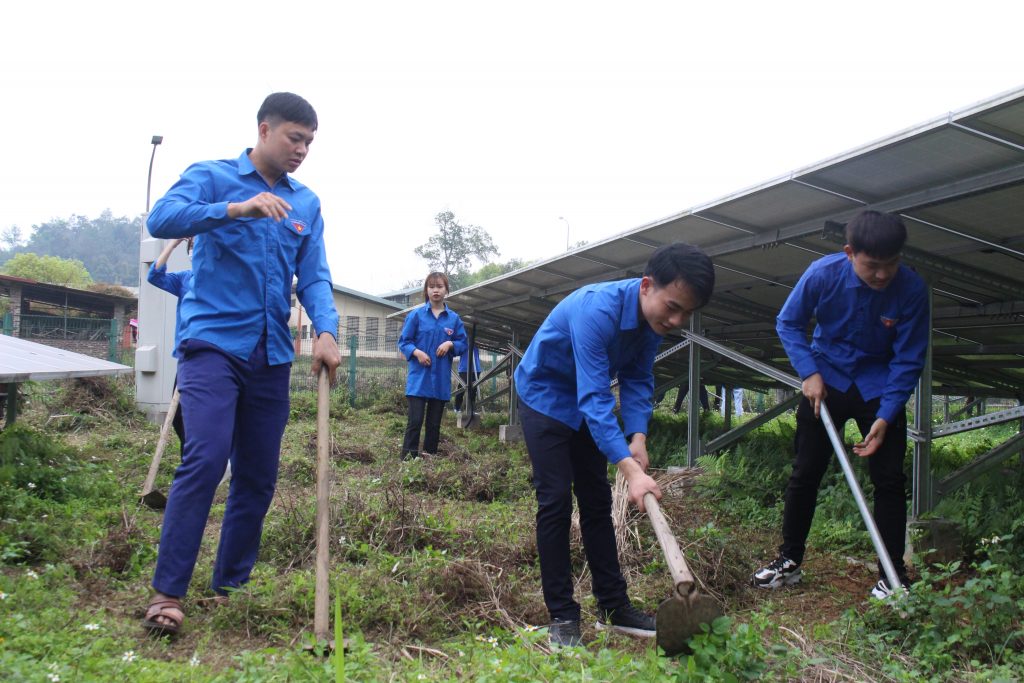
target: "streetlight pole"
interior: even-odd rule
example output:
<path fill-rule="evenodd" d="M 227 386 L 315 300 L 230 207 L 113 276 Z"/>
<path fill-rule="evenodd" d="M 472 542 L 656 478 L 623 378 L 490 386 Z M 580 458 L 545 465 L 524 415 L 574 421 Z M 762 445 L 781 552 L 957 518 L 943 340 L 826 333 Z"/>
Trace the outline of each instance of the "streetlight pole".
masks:
<path fill-rule="evenodd" d="M 564 221 L 566 225 L 567 234 L 566 239 L 566 251 L 570 251 L 570 234 L 569 232 L 570 228 L 568 220 L 561 216 L 559 216 L 559 220 Z"/>
<path fill-rule="evenodd" d="M 157 146 L 162 143 L 162 136 L 154 135 L 152 138 L 151 143 L 153 146 L 149 168 L 147 182 L 146 207 L 146 213 L 149 214 L 150 204 L 150 194 L 152 174 L 154 160 Z"/>

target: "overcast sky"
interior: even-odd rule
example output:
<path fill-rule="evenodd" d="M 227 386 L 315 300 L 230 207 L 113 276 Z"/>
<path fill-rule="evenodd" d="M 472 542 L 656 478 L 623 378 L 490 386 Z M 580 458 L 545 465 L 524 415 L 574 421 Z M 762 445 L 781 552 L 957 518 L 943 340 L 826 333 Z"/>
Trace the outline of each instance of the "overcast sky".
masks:
<path fill-rule="evenodd" d="M 501 247 L 501 258 L 545 258 L 565 250 L 566 239 L 595 241 L 771 179 L 1024 84 L 1023 2 L 878 2 L 531 2 L 244 2 L 178 0 L 174 3 L 129 1 L 8 3 L 4 11 L 5 36 L 0 45 L 0 127 L 5 133 L 0 179 L 0 227 L 33 225 L 74 214 L 96 217 L 105 209 L 130 217 L 144 212 L 151 135 L 165 136 L 156 156 L 152 187 L 154 202 L 193 160 L 235 157 L 256 139 L 255 111 L 268 93 L 285 89 L 303 95 L 318 111 L 320 128 L 308 158 L 295 175 L 322 199 L 330 265 L 336 283 L 379 294 L 425 276 L 428 266 L 412 252 L 434 232 L 434 214 L 451 209 L 460 221 L 484 227 Z"/>

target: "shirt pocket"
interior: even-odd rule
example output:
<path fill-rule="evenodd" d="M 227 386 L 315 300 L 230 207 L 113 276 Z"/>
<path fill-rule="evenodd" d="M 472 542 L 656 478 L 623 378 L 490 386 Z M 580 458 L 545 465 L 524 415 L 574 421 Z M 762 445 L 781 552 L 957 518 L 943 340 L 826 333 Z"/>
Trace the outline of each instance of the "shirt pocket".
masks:
<path fill-rule="evenodd" d="M 898 312 L 883 312 L 876 315 L 869 325 L 868 351 L 877 354 L 886 354 L 891 353 L 897 334 L 898 327 L 902 321 L 902 315 Z"/>
<path fill-rule="evenodd" d="M 289 216 L 276 224 L 276 232 L 285 257 L 288 262 L 294 263 L 298 253 L 309 237 L 311 230 L 309 222 L 298 216 Z"/>

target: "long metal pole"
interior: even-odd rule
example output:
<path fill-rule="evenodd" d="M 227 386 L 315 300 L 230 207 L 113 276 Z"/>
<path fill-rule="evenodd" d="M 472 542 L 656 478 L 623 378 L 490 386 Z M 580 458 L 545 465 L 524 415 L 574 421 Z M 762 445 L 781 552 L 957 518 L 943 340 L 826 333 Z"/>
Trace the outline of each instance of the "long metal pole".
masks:
<path fill-rule="evenodd" d="M 854 497 L 889 585 L 894 592 L 904 590 L 873 518 L 868 508 L 847 456 L 845 447 L 838 433 L 826 406 L 823 402 L 820 408 L 820 416 L 844 473 L 849 487 Z M 778 381 L 799 390 L 803 384 L 799 379 L 764 363 L 748 357 L 728 347 L 691 332 L 683 331 L 683 334 L 696 343 Z"/>

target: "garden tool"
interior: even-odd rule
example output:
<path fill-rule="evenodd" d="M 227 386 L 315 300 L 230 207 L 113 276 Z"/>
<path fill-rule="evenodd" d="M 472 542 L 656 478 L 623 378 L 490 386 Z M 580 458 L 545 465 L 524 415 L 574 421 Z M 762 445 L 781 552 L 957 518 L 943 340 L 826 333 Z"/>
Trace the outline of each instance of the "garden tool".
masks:
<path fill-rule="evenodd" d="M 167 501 L 166 496 L 158 490 L 154 490 L 155 481 L 162 456 L 168 442 L 175 415 L 179 407 L 180 397 L 179 391 L 175 389 L 161 430 L 155 452 L 145 481 L 140 496 L 141 502 L 149 507 L 156 509 L 165 509 Z"/>
<path fill-rule="evenodd" d="M 653 494 L 647 493 L 644 497 L 644 504 L 674 581 L 673 596 L 663 601 L 658 609 L 656 617 L 656 643 L 669 657 L 687 651 L 687 639 L 701 631 L 701 624 L 710 624 L 724 613 L 717 601 L 698 592 L 695 581 L 675 538 Z"/>
<path fill-rule="evenodd" d="M 333 649 L 333 643 L 330 639 L 329 622 L 329 556 L 330 470 L 329 465 L 330 443 L 329 420 L 329 397 L 330 388 L 327 368 L 322 364 L 318 379 L 317 414 L 317 462 L 316 485 L 316 556 L 314 610 L 314 634 L 318 642 L 328 641 L 329 649 Z"/>

